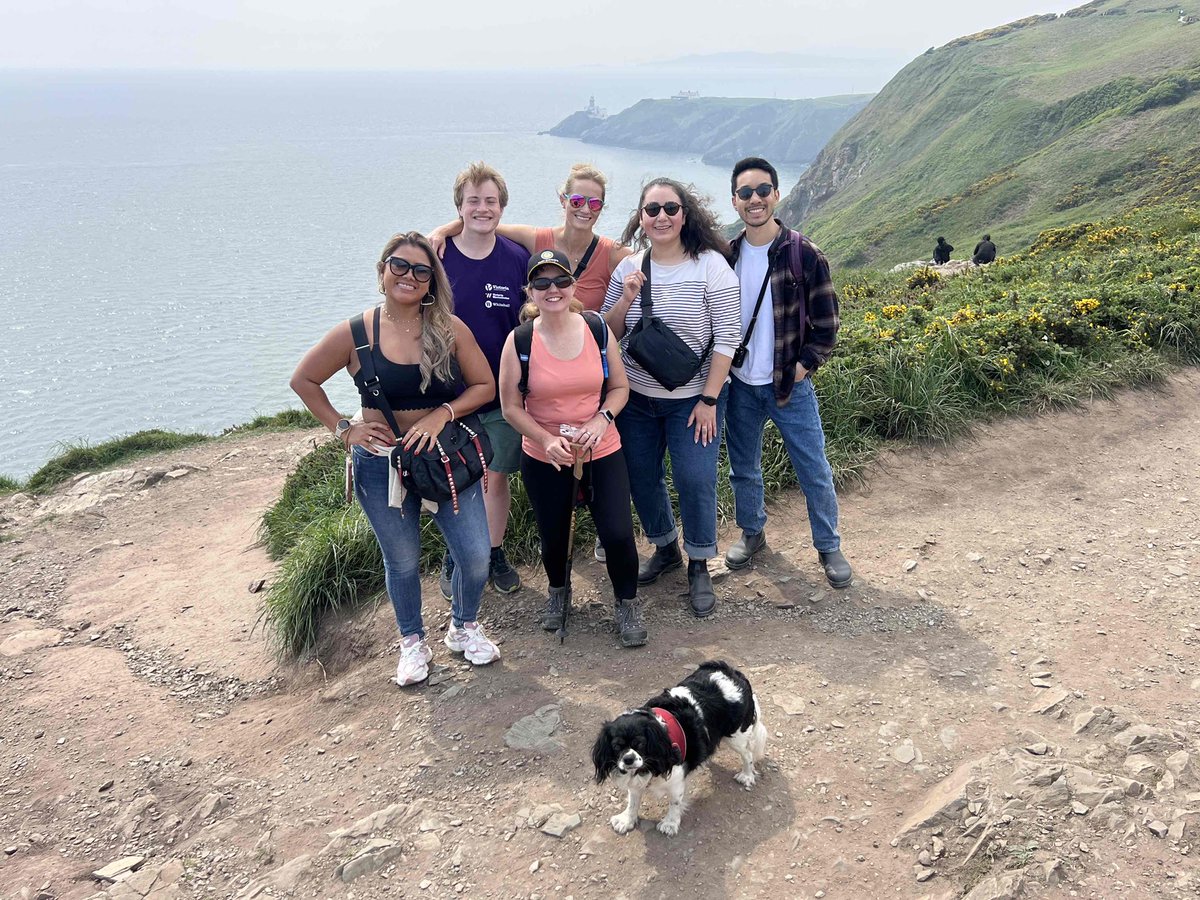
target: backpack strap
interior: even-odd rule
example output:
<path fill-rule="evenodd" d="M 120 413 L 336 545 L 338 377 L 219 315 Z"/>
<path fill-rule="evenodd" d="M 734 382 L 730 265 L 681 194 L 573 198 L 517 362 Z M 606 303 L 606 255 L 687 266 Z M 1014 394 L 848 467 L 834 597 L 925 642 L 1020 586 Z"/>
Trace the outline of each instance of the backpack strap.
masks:
<path fill-rule="evenodd" d="M 514 329 L 514 344 L 520 365 L 521 374 L 518 386 L 523 399 L 529 392 L 529 364 L 533 335 L 534 321 L 530 320 L 521 324 Z"/>
<path fill-rule="evenodd" d="M 582 314 L 600 351 L 603 378 L 600 393 L 600 404 L 602 405 L 606 399 L 609 375 L 608 350 L 608 343 L 609 329 L 603 317 L 592 311 L 584 311 Z"/>
<path fill-rule="evenodd" d="M 574 277 L 578 280 L 586 269 L 599 242 L 599 236 L 594 236 L 585 253 L 581 258 L 574 272 Z"/>
<path fill-rule="evenodd" d="M 393 412 L 381 387 L 374 365 L 372 346 L 367 340 L 363 314 L 361 313 L 349 320 L 355 348 L 364 380 L 364 387 L 375 399 L 379 409 L 384 415 L 395 436 L 399 439 L 401 432 Z M 375 346 L 378 346 L 380 309 L 377 307 L 374 323 Z"/>
<path fill-rule="evenodd" d="M 582 315 L 600 352 L 602 371 L 602 384 L 600 392 L 600 404 L 606 399 L 609 374 L 608 352 L 608 328 L 603 318 L 593 311 L 584 311 Z M 532 344 L 534 321 L 530 320 L 519 325 L 514 331 L 514 343 L 521 369 L 521 375 L 518 386 L 523 398 L 529 393 L 529 363 Z"/>

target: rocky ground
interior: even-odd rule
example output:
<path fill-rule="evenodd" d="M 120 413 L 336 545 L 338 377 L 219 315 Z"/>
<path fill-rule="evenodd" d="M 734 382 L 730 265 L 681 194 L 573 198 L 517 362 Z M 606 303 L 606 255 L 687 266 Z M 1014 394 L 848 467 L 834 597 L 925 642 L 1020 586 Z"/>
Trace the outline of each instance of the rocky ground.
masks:
<path fill-rule="evenodd" d="M 142 462 L 128 471 L 81 479 L 44 502 L 11 497 L 0 508 L 0 894 L 19 898 L 400 897 L 570 898 L 783 897 L 1200 897 L 1200 598 L 1197 587 L 1200 376 L 1187 373 L 1159 392 L 1135 392 L 1076 411 L 998 423 L 951 449 L 911 449 L 882 458 L 866 486 L 843 495 L 843 538 L 858 577 L 847 591 L 828 590 L 815 564 L 799 496 L 772 506 L 768 551 L 748 570 L 719 577 L 720 612 L 702 623 L 685 614 L 680 572 L 647 590 L 650 646 L 622 652 L 609 632 L 602 567 L 581 554 L 574 571 L 582 610 L 564 646 L 533 626 L 543 579 L 531 570 L 519 595 L 485 598 L 485 621 L 505 652 L 501 663 L 476 671 L 440 647 L 429 684 L 403 691 L 390 684 L 398 638 L 386 604 L 330 622 L 317 659 L 277 665 L 258 626 L 261 593 L 250 592 L 273 568 L 255 541 L 258 518 L 311 436 L 236 437 Z M 600 722 L 667 686 L 709 656 L 741 665 L 755 685 L 772 738 L 758 785 L 748 792 L 733 781 L 738 758 L 726 749 L 691 780 L 692 804 L 675 839 L 653 830 L 665 803 L 648 802 L 642 827 L 622 838 L 607 823 L 623 799 L 591 779 L 590 746 Z M 440 637 L 448 611 L 429 582 L 426 624 Z"/>

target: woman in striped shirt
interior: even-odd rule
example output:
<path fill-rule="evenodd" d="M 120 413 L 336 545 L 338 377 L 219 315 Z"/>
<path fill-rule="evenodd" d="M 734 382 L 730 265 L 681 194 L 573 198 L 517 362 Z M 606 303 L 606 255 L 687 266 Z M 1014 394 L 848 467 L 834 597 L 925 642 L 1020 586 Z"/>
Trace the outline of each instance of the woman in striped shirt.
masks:
<path fill-rule="evenodd" d="M 644 531 L 656 550 L 639 571 L 638 584 L 651 584 L 664 572 L 682 565 L 677 528 L 666 486 L 665 454 L 671 454 L 672 479 L 679 501 L 688 566 L 689 604 L 697 618 L 712 614 L 716 600 L 706 561 L 716 555 L 717 505 L 717 461 L 727 393 L 726 385 L 734 351 L 741 337 L 739 283 L 727 260 L 728 247 L 709 208 L 693 189 L 668 178 L 656 178 L 643 188 L 638 208 L 627 225 L 621 241 L 644 249 L 620 262 L 612 274 L 602 311 L 624 351 L 627 335 L 641 318 L 642 255 L 649 253 L 651 293 L 654 313 L 704 361 L 696 375 L 686 384 L 669 391 L 625 352 L 623 357 L 631 389 L 630 399 L 617 423 L 628 463 L 632 498 Z"/>

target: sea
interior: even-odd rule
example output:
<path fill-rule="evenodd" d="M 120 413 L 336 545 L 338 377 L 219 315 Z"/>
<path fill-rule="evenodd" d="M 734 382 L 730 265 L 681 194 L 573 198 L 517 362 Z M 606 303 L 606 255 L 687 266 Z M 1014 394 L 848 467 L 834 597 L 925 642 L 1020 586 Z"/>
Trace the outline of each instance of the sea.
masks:
<path fill-rule="evenodd" d="M 339 321 L 376 303 L 374 262 L 392 232 L 429 229 L 454 217 L 452 185 L 456 173 L 474 160 L 485 160 L 503 172 L 511 192 L 506 221 L 546 225 L 561 221 L 557 190 L 573 162 L 592 161 L 611 178 L 607 204 L 598 231 L 616 237 L 636 204 L 642 182 L 662 174 L 695 184 L 730 221 L 727 168 L 704 165 L 697 157 L 594 146 L 539 134 L 593 99 L 614 113 L 644 97 L 665 97 L 683 89 L 724 96 L 807 97 L 876 89 L 884 82 L 824 73 L 629 69 L 552 72 L 0 72 L 0 475 L 25 478 L 69 443 L 95 443 L 148 428 L 211 433 L 300 403 L 286 385 L 300 356 Z M 358 406 L 349 376 L 337 375 L 326 386 L 336 407 L 349 412 Z M 785 189 L 800 176 L 800 166 L 780 171 Z"/>

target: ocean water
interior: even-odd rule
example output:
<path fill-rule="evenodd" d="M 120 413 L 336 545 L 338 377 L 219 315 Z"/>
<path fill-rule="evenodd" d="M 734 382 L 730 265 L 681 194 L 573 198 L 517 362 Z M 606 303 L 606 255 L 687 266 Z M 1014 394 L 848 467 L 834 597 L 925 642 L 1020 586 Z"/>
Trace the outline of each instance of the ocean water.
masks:
<path fill-rule="evenodd" d="M 149 427 L 211 432 L 300 403 L 286 385 L 300 355 L 336 322 L 376 302 L 373 264 L 389 234 L 410 229 L 426 230 L 453 217 L 452 179 L 468 162 L 485 158 L 505 175 L 511 193 L 506 220 L 550 225 L 560 220 L 556 189 L 574 161 L 591 160 L 612 179 L 599 231 L 615 237 L 634 208 L 642 181 L 663 174 L 694 183 L 716 199 L 715 208 L 729 221 L 728 172 L 683 156 L 602 148 L 537 134 L 595 97 L 614 112 L 645 96 L 665 96 L 681 88 L 741 96 L 813 96 L 851 89 L 819 78 L 783 80 L 756 72 L 725 76 L 631 70 L 623 73 L 449 75 L 430 73 L 0 73 L 0 398 L 0 473 L 23 478 L 59 451 L 60 441 L 96 442 Z M 326 386 L 336 406 L 347 411 L 358 407 L 349 376 L 337 376 Z M 780 172 L 786 189 L 800 174 Z"/>

